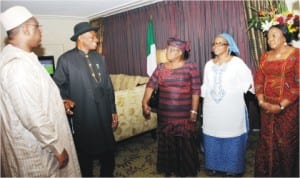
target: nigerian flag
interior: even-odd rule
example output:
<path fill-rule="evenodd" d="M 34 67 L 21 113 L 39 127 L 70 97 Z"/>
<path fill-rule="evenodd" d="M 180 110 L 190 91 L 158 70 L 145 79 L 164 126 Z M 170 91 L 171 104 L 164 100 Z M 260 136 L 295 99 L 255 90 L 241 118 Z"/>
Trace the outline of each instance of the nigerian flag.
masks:
<path fill-rule="evenodd" d="M 149 19 L 147 33 L 147 42 L 146 46 L 147 62 L 147 72 L 148 76 L 151 76 L 155 69 L 157 65 L 156 60 L 156 49 L 154 35 L 153 28 L 153 24 L 152 19 Z"/>

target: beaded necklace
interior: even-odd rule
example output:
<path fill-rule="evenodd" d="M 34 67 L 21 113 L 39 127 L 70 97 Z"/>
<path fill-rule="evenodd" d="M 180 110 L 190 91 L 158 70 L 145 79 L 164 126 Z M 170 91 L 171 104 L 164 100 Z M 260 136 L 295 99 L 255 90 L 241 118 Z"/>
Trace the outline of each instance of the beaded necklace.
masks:
<path fill-rule="evenodd" d="M 92 64 L 89 58 L 88 54 L 85 54 L 85 57 L 87 60 L 88 65 L 92 76 L 96 82 L 97 83 L 101 82 L 101 75 L 100 71 L 99 64 L 96 64 L 96 67 L 92 65 Z M 96 73 L 94 69 L 96 68 L 98 73 Z"/>

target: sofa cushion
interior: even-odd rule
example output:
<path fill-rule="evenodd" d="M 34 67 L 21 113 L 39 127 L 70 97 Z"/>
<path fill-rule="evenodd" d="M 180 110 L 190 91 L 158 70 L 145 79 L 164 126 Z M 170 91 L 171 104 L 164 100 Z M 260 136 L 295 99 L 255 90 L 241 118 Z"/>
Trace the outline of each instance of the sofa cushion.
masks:
<path fill-rule="evenodd" d="M 144 84 L 148 82 L 149 77 L 142 76 L 138 76 L 123 74 L 112 74 L 110 75 L 114 88 L 114 90 L 117 91 L 121 90 L 132 89 L 139 85 L 140 85 Z"/>
<path fill-rule="evenodd" d="M 116 91 L 120 90 L 120 86 L 121 82 L 120 81 L 123 74 L 110 74 L 110 78 L 111 78 L 114 89 Z"/>
<path fill-rule="evenodd" d="M 136 86 L 143 85 L 147 83 L 149 79 L 149 77 L 141 76 L 137 76 L 136 85 Z"/>
<path fill-rule="evenodd" d="M 119 124 L 118 128 L 114 132 L 114 136 L 116 141 L 123 140 L 130 137 L 156 128 L 157 124 L 157 117 L 156 113 L 151 113 L 151 117 L 146 120 L 143 114 L 141 104 L 146 86 L 145 84 L 149 81 L 149 77 L 145 76 L 141 76 L 135 75 L 137 76 L 122 74 L 110 74 L 111 79 L 114 87 L 115 93 L 115 99 L 117 111 L 119 118 Z"/>
<path fill-rule="evenodd" d="M 136 76 L 132 76 L 128 75 L 126 77 L 125 74 L 121 84 L 121 88 L 120 88 L 121 90 L 132 89 L 136 87 L 136 81 L 137 77 Z"/>
<path fill-rule="evenodd" d="M 147 119 L 145 118 L 144 118 L 142 109 L 141 105 L 141 101 L 143 97 L 145 89 L 145 85 L 140 86 L 136 87 L 133 89 L 116 91 L 115 94 L 117 111 L 119 119 L 119 124 L 118 128 L 114 131 L 114 136 L 116 141 L 124 140 L 125 139 L 142 133 L 153 129 L 156 128 L 157 124 L 157 117 L 156 113 L 151 113 L 151 117 Z"/>

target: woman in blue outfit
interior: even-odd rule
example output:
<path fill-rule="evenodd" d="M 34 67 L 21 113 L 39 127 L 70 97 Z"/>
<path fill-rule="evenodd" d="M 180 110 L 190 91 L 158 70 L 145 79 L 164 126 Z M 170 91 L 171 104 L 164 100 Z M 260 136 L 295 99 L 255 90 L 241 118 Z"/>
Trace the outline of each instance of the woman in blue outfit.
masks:
<path fill-rule="evenodd" d="M 245 166 L 245 158 L 246 146 L 248 135 L 248 123 L 247 110 L 243 95 L 249 90 L 254 94 L 253 80 L 251 72 L 242 59 L 235 55 L 239 55 L 239 50 L 232 36 L 226 33 L 223 33 L 215 37 L 212 44 L 212 50 L 214 58 L 205 63 L 203 84 L 201 87 L 201 95 L 203 98 L 203 135 L 205 163 L 205 168 L 209 170 L 214 174 L 220 172 L 230 176 L 240 175 L 244 172 Z"/>

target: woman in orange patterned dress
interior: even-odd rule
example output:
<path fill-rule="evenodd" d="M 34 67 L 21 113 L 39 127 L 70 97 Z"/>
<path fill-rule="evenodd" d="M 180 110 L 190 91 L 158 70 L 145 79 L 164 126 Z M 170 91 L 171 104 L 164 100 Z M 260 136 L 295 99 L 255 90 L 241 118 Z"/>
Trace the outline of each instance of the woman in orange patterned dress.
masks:
<path fill-rule="evenodd" d="M 256 74 L 255 81 L 255 87 L 256 93 L 261 109 L 261 125 L 260 136 L 256 152 L 255 167 L 255 176 L 264 177 L 266 176 L 271 177 L 292 177 L 294 176 L 299 177 L 299 49 L 287 45 L 292 39 L 291 34 L 289 34 L 287 27 L 283 25 L 275 25 L 277 26 L 272 26 L 268 32 L 268 44 L 271 50 L 268 51 L 261 56 L 259 68 Z"/>

